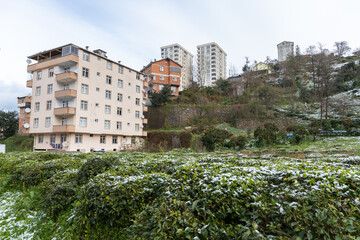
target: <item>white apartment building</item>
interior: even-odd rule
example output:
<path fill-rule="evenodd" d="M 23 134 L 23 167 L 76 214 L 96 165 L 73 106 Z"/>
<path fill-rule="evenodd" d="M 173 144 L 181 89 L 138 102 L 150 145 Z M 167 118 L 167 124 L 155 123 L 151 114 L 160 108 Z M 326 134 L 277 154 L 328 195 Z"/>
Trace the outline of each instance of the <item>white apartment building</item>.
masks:
<path fill-rule="evenodd" d="M 106 53 L 99 49 L 92 52 L 86 47 L 85 49 L 72 44 L 68 44 L 63 46 L 41 52 L 28 57 L 36 63 L 28 65 L 27 69 L 30 80 L 27 81 L 27 86 L 32 88 L 30 127 L 30 132 L 34 137 L 34 151 L 46 151 L 57 148 L 67 151 L 74 151 L 89 152 L 95 150 L 116 151 L 133 148 L 140 145 L 146 133 L 143 129 L 143 124 L 148 123 L 143 114 L 148 108 L 142 104 L 146 96 L 143 91 L 144 84 L 143 80 L 144 76 L 139 72 L 107 58 Z"/>
<path fill-rule="evenodd" d="M 223 49 L 216 43 L 212 42 L 213 43 L 209 43 L 197 46 L 197 72 L 198 74 L 197 79 L 198 83 L 202 86 L 211 86 L 214 82 L 220 78 L 226 79 L 226 59 L 227 55 Z"/>
<path fill-rule="evenodd" d="M 182 71 L 180 84 L 179 88 L 179 92 L 185 89 L 191 85 L 193 80 L 193 55 L 183 47 L 179 44 L 175 43 L 176 44 L 173 44 L 161 47 L 161 56 L 163 59 L 168 58 L 172 59 L 174 61 L 182 66 Z"/>
<path fill-rule="evenodd" d="M 277 45 L 278 51 L 278 60 L 279 62 L 284 61 L 286 60 L 288 55 L 293 54 L 294 54 L 294 42 L 284 41 Z"/>

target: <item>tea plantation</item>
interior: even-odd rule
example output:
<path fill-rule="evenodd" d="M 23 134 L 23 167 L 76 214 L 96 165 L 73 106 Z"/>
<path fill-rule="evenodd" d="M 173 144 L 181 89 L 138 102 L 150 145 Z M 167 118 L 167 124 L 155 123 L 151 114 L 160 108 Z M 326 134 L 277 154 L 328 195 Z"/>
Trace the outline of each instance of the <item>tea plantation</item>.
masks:
<path fill-rule="evenodd" d="M 148 153 L 94 154 L 86 154 L 12 153 L 0 155 L 0 239 L 260 239 L 360 239 L 360 160 L 359 153 L 337 148 L 322 150 L 318 143 L 316 153 L 309 153 L 305 158 L 294 158 L 286 156 L 244 154 L 237 152 L 195 153 L 186 150 L 152 154 Z M 341 143 L 346 149 L 349 145 L 346 138 L 341 138 Z M 355 138 L 349 138 L 349 142 L 353 142 Z"/>

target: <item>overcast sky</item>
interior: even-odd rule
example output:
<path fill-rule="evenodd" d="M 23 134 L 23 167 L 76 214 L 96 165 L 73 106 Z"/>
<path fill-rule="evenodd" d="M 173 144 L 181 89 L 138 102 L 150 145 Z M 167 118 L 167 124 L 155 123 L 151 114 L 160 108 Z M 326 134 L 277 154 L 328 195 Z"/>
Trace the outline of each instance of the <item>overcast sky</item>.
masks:
<path fill-rule="evenodd" d="M 360 48 L 359 18 L 360 0 L 259 0 L 255 1 L 245 0 L 125 0 L 102 1 L 82 0 L 0 0 L 0 109 L 16 110 L 16 97 L 29 94 L 31 89 L 26 87 L 26 57 L 35 53 L 69 43 L 73 43 L 82 47 L 89 46 L 91 50 L 100 48 L 108 52 L 108 58 L 116 61 L 121 60 L 124 65 L 139 70 L 152 59 L 160 57 L 160 47 L 177 42 L 195 55 L 197 45 L 216 41 L 227 54 L 227 67 L 233 65 L 240 70 L 245 62 L 245 55 L 251 60 L 264 61 L 266 57 L 277 58 L 277 44 L 285 40 L 294 42 L 304 51 L 307 46 L 321 42 L 331 51 L 335 41 L 347 40 L 353 49 Z"/>

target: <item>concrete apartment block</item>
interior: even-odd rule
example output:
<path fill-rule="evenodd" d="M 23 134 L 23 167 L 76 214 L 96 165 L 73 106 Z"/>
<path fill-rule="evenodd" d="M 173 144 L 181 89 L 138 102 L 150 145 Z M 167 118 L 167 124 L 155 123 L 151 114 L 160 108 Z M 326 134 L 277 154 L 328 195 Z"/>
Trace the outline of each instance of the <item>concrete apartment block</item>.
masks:
<path fill-rule="evenodd" d="M 286 60 L 288 55 L 293 54 L 294 54 L 294 42 L 284 41 L 277 45 L 278 51 L 278 61 L 281 62 Z"/>

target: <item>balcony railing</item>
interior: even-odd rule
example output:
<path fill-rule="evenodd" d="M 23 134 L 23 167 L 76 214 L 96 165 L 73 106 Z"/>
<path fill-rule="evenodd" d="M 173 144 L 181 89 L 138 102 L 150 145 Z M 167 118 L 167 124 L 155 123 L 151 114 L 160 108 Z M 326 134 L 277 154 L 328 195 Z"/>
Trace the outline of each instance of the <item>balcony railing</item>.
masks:
<path fill-rule="evenodd" d="M 148 123 L 148 119 L 144 119 L 146 118 L 142 119 L 142 122 L 143 124 L 147 124 Z"/>
<path fill-rule="evenodd" d="M 27 80 L 26 85 L 26 87 L 32 88 L 33 82 L 33 80 Z"/>
<path fill-rule="evenodd" d="M 74 115 L 76 111 L 76 108 L 72 107 L 62 107 L 60 108 L 55 108 L 54 111 L 54 115 L 59 116 Z"/>
<path fill-rule="evenodd" d="M 72 89 L 67 89 L 63 90 L 55 91 L 55 98 L 64 99 L 71 99 L 76 97 L 77 95 L 77 91 Z"/>
<path fill-rule="evenodd" d="M 53 128 L 53 132 L 74 132 L 75 130 L 75 126 L 73 125 L 54 125 Z"/>
<path fill-rule="evenodd" d="M 141 135 L 146 137 L 147 135 L 147 133 L 148 132 L 144 131 L 141 133 L 143 134 Z"/>
<path fill-rule="evenodd" d="M 30 71 L 38 71 L 36 70 L 47 68 L 58 65 L 64 67 L 69 67 L 79 62 L 79 58 L 78 56 L 73 54 L 68 54 L 70 55 L 62 56 L 58 56 L 51 58 L 46 59 L 34 64 L 28 65 L 27 69 L 28 73 Z"/>
<path fill-rule="evenodd" d="M 17 107 L 20 108 L 27 106 L 26 105 L 25 101 L 24 103 L 18 103 Z"/>
<path fill-rule="evenodd" d="M 77 80 L 78 78 L 78 74 L 74 72 L 62 72 L 64 73 L 60 73 L 56 74 L 56 81 L 60 83 L 69 83 Z"/>
<path fill-rule="evenodd" d="M 143 111 L 148 111 L 148 107 L 147 106 L 143 106 Z"/>

